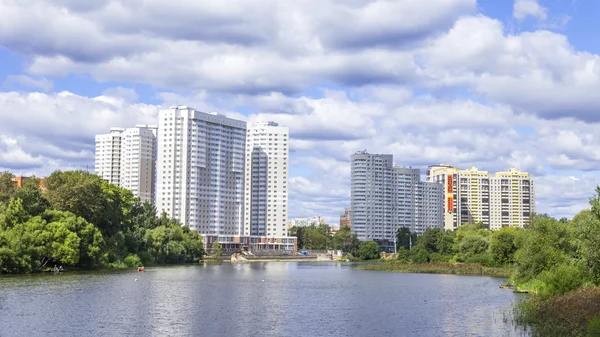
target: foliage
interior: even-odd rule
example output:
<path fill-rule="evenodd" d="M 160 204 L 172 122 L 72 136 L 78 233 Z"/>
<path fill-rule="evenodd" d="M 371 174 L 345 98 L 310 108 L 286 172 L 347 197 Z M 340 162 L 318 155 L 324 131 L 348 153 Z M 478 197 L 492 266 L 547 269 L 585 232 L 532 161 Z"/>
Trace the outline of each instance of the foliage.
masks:
<path fill-rule="evenodd" d="M 508 277 L 512 269 L 492 267 L 486 267 L 479 264 L 466 264 L 444 263 L 435 263 L 413 264 L 393 261 L 389 263 L 368 264 L 357 267 L 358 269 L 378 271 L 416 273 L 443 274 L 470 275 L 485 275 L 497 277 Z"/>
<path fill-rule="evenodd" d="M 360 243 L 356 234 L 352 234 L 350 226 L 342 226 L 334 236 L 328 224 L 321 224 L 317 226 L 313 225 L 309 226 L 294 226 L 290 228 L 289 235 L 297 237 L 297 242 L 299 249 L 318 250 L 325 250 L 332 249 L 341 250 L 344 252 L 356 255 L 358 251 Z"/>
<path fill-rule="evenodd" d="M 211 252 L 214 260 L 220 263 L 222 255 L 223 251 L 222 246 L 219 242 L 214 242 L 212 246 L 212 252 Z"/>
<path fill-rule="evenodd" d="M 379 258 L 379 247 L 376 242 L 372 241 L 366 241 L 361 243 L 359 248 L 358 251 L 358 258 L 362 260 L 374 260 Z"/>
<path fill-rule="evenodd" d="M 42 192 L 34 179 L 26 180 L 22 188 L 16 188 L 10 173 L 0 173 L 0 273 L 18 273 L 40 271 L 55 265 L 73 268 L 123 267 L 145 264 L 188 263 L 200 260 L 204 254 L 201 236 L 175 220 L 162 216 L 157 218 L 155 207 L 150 203 L 141 203 L 129 191 L 107 183 L 97 176 L 84 171 L 56 171 L 46 181 L 47 192 Z"/>
<path fill-rule="evenodd" d="M 520 302 L 515 308 L 514 312 L 517 323 L 534 327 L 533 336 L 597 336 L 600 313 L 600 288 L 594 286 L 590 287 L 583 287 L 565 294 L 545 298 L 538 296 L 527 297 L 527 300 Z"/>

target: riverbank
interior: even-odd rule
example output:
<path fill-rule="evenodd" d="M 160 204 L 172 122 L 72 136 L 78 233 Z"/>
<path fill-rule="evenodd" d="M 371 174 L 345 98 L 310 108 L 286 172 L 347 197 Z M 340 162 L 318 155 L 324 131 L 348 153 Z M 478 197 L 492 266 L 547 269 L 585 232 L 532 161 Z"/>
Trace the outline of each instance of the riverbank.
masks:
<path fill-rule="evenodd" d="M 356 269 L 365 270 L 390 272 L 411 273 L 442 274 L 467 275 L 502 277 L 510 277 L 513 270 L 509 268 L 486 267 L 478 264 L 462 264 L 440 263 L 412 264 L 393 262 L 386 263 L 371 263 L 359 266 Z"/>
<path fill-rule="evenodd" d="M 514 316 L 517 323 L 523 326 L 530 326 L 534 327 L 533 336 L 600 336 L 600 287 L 592 286 L 577 289 L 568 293 L 547 298 L 540 296 L 532 295 L 525 300 L 517 304 L 514 310 Z"/>

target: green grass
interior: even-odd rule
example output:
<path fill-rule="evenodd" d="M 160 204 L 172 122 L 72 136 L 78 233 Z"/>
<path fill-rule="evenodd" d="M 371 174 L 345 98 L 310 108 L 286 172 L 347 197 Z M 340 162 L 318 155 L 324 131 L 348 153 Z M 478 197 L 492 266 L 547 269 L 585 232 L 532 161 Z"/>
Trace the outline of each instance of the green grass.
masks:
<path fill-rule="evenodd" d="M 487 267 L 477 264 L 463 264 L 441 263 L 411 264 L 396 262 L 389 262 L 387 263 L 359 265 L 356 269 L 365 270 L 392 272 L 417 273 L 442 274 L 473 275 L 501 277 L 509 277 L 512 273 L 512 269 L 508 268 Z"/>

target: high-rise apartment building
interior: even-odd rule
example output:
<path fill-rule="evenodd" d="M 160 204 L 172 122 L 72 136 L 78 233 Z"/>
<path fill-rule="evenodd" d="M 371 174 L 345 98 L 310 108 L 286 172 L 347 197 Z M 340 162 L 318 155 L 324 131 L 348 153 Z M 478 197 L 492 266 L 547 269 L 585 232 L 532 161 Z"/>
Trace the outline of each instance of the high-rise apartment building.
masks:
<path fill-rule="evenodd" d="M 244 235 L 287 236 L 288 196 L 289 128 L 280 126 L 274 122 L 257 122 L 249 129 L 247 134 L 245 168 L 245 214 Z"/>
<path fill-rule="evenodd" d="M 120 181 L 120 173 L 121 139 L 124 129 L 113 127 L 108 134 L 95 135 L 95 173 L 100 176 L 105 180 L 112 184 L 119 185 Z"/>
<path fill-rule="evenodd" d="M 156 140 L 157 126 L 145 125 L 136 125 L 136 128 L 128 128 L 123 131 L 121 136 L 120 177 L 120 186 L 127 189 L 131 190 L 135 196 L 139 197 L 141 201 L 147 201 L 154 202 L 155 179 L 156 169 L 155 165 L 157 140 Z"/>
<path fill-rule="evenodd" d="M 340 229 L 342 226 L 347 226 L 351 227 L 351 208 L 345 208 L 343 213 L 340 214 L 340 220 L 339 225 Z"/>
<path fill-rule="evenodd" d="M 366 151 L 361 151 L 352 155 L 351 178 L 351 198 L 352 232 L 357 234 L 360 240 L 393 240 L 398 228 L 405 227 L 418 234 L 422 234 L 427 227 L 441 228 L 443 224 L 443 190 L 440 184 L 424 182 L 420 180 L 420 170 L 393 165 L 393 155 L 371 154 Z"/>
<path fill-rule="evenodd" d="M 95 172 L 108 182 L 122 187 L 131 190 L 134 195 L 144 201 L 154 202 L 155 170 L 156 126 L 144 125 L 137 125 L 133 128 L 111 128 L 109 134 L 96 135 Z"/>
<path fill-rule="evenodd" d="M 444 186 L 444 227 L 448 230 L 456 229 L 460 224 L 482 222 L 486 228 L 495 229 L 510 226 L 523 227 L 527 225 L 535 211 L 535 201 L 534 180 L 532 175 L 526 172 L 522 172 L 512 168 L 505 172 L 490 173 L 486 171 L 480 171 L 475 168 L 463 170 L 444 164 L 429 166 L 427 176 L 428 181 L 438 183 Z"/>
<path fill-rule="evenodd" d="M 243 234 L 244 174 L 247 123 L 214 113 L 205 113 L 186 106 L 178 106 L 159 112 L 159 140 L 157 159 L 157 176 L 156 205 L 158 212 L 165 212 L 168 216 L 178 220 L 203 234 L 230 235 L 239 235 Z"/>

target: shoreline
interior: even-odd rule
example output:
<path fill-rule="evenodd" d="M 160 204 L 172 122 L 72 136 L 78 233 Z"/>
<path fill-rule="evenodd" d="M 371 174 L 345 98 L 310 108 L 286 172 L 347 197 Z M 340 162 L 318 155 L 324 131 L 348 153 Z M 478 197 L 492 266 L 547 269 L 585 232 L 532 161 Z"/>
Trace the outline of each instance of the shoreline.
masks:
<path fill-rule="evenodd" d="M 475 276 L 486 276 L 502 278 L 509 278 L 514 270 L 508 268 L 494 267 L 487 267 L 477 264 L 453 264 L 449 263 L 429 264 L 431 263 L 423 264 L 389 263 L 369 263 L 369 264 L 358 266 L 356 269 L 363 270 L 387 272 L 410 273 L 437 274 Z"/>

